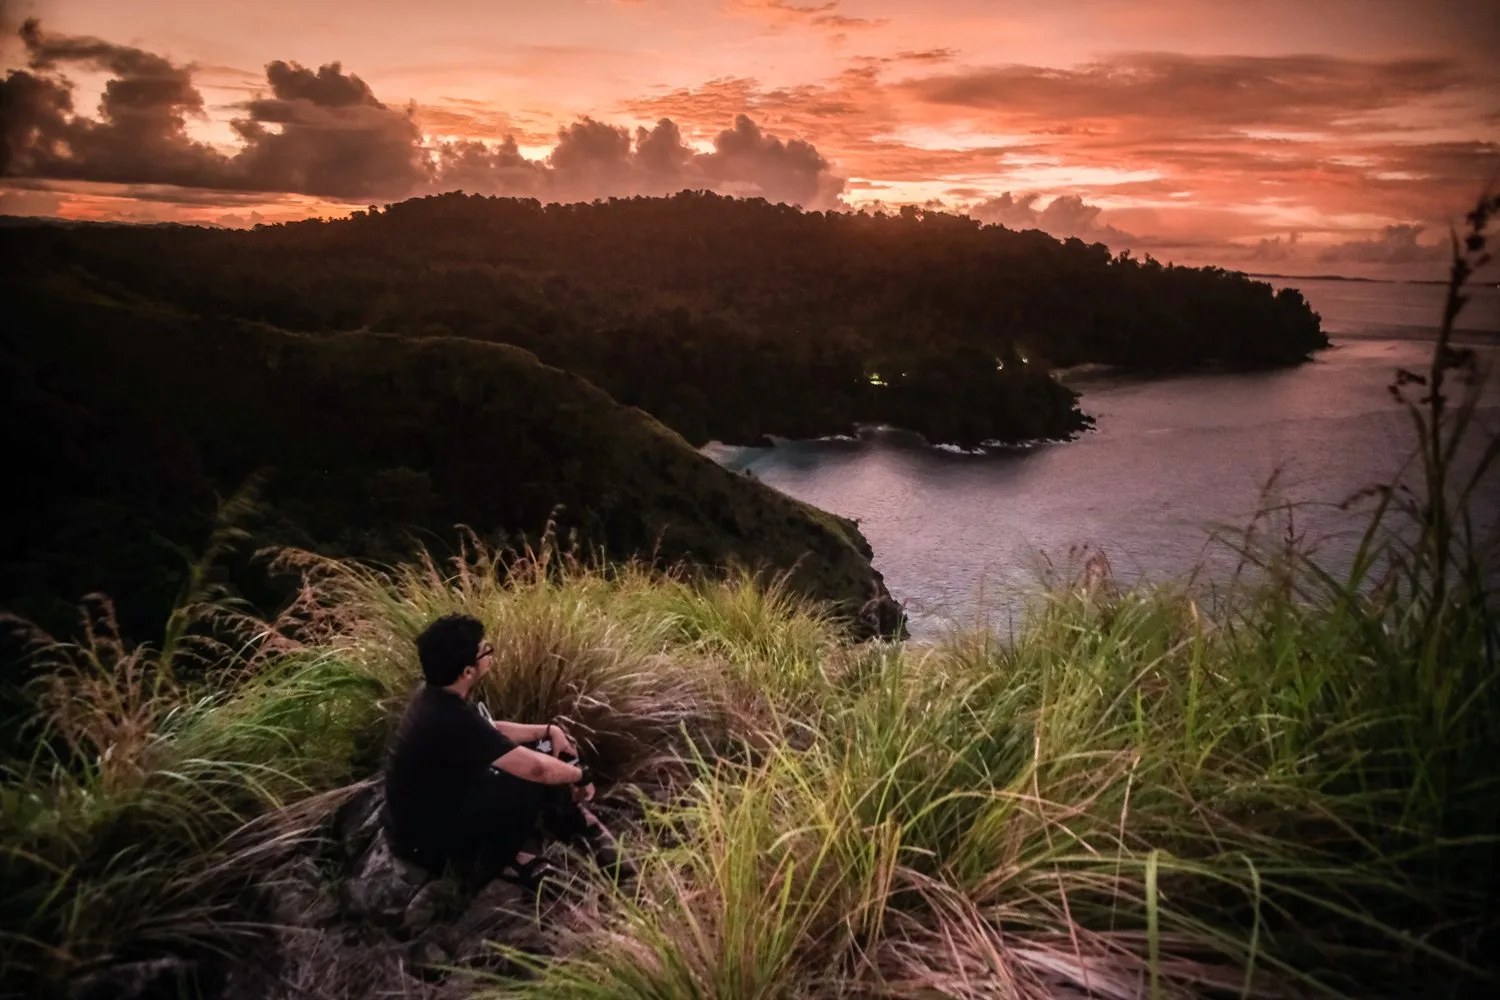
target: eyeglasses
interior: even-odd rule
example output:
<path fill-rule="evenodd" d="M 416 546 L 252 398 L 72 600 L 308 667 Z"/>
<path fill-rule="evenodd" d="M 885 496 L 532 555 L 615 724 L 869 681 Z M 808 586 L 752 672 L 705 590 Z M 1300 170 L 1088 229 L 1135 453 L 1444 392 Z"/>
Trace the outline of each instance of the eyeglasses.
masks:
<path fill-rule="evenodd" d="M 493 655 L 494 649 L 492 645 L 486 644 L 481 647 L 475 661 L 476 663 L 484 659 Z"/>

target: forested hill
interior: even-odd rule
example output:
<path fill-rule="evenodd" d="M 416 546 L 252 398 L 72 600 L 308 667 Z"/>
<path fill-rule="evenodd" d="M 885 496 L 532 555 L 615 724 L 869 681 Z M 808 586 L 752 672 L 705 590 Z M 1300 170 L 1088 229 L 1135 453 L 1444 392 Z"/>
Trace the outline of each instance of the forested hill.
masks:
<path fill-rule="evenodd" d="M 0 246 L 41 282 L 65 273 L 113 298 L 164 304 L 200 317 L 249 319 L 314 333 L 363 329 L 418 336 L 454 336 L 516 344 L 599 385 L 619 401 L 646 409 L 696 445 L 711 439 L 747 443 L 769 435 L 808 437 L 849 431 L 856 423 L 886 423 L 960 445 L 1072 436 L 1087 425 L 1074 394 L 1050 377 L 1049 367 L 1092 361 L 1150 370 L 1294 364 L 1328 343 L 1302 295 L 1222 270 L 1181 268 L 1114 255 L 1103 245 L 981 225 L 964 217 L 908 209 L 894 216 L 812 212 L 702 193 L 670 197 L 564 205 L 450 194 L 403 202 L 334 222 L 311 221 L 239 231 L 176 227 L 20 227 L 0 230 Z"/>
<path fill-rule="evenodd" d="M 903 622 L 855 525 L 718 466 L 646 414 L 619 405 L 580 377 L 542 365 L 521 349 L 454 338 L 408 338 L 376 334 L 306 336 L 245 322 L 208 320 L 46 289 L 18 288 L 0 278 L 9 320 L 0 341 L 0 391 L 6 413 L 0 440 L 13 471 L 12 526 L 0 548 L 0 607 L 64 632 L 74 627 L 78 598 L 95 591 L 114 597 L 127 635 L 143 639 L 159 629 L 184 582 L 185 557 L 203 552 L 216 502 L 259 478 L 256 513 L 236 525 L 252 534 L 240 557 L 263 545 L 291 545 L 387 563 L 408 559 L 417 543 L 439 554 L 452 550 L 461 523 L 494 547 L 537 543 L 546 523 L 591 555 L 717 570 L 734 566 L 787 574 L 790 588 L 855 619 L 854 632 L 900 634 Z M 275 610 L 295 579 L 272 579 L 238 557 L 215 570 L 263 609 Z"/>

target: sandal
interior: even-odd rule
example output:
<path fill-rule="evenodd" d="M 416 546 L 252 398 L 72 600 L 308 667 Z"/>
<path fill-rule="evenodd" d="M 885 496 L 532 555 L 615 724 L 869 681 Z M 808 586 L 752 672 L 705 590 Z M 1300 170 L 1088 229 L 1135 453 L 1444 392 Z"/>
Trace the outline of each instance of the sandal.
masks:
<path fill-rule="evenodd" d="M 637 870 L 620 852 L 615 837 L 597 820 L 587 825 L 582 838 L 591 858 L 598 867 L 615 881 L 622 884 L 637 877 Z"/>
<path fill-rule="evenodd" d="M 513 861 L 501 873 L 499 877 L 503 880 L 520 886 L 536 896 L 545 896 L 553 901 L 560 897 L 565 886 L 565 881 L 562 874 L 545 856 L 538 854 L 526 862 L 518 864 Z"/>

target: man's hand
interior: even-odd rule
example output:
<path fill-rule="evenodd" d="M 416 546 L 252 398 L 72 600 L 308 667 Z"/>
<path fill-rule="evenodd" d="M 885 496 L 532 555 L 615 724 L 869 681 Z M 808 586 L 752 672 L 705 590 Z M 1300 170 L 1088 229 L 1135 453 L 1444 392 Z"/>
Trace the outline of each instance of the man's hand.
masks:
<path fill-rule="evenodd" d="M 536 743 L 546 740 L 551 740 L 550 755 L 556 757 L 562 754 L 570 754 L 575 757 L 579 756 L 576 746 L 566 730 L 556 724 L 521 723 L 501 720 L 492 720 L 493 727 L 517 745 Z"/>
<path fill-rule="evenodd" d="M 552 741 L 552 755 L 571 754 L 576 758 L 578 754 L 577 749 L 571 738 L 563 728 L 556 724 L 549 724 L 546 730 Z"/>
<path fill-rule="evenodd" d="M 592 782 L 581 786 L 574 785 L 572 789 L 572 796 L 575 804 L 581 804 L 589 802 L 593 799 L 595 791 L 595 787 Z"/>

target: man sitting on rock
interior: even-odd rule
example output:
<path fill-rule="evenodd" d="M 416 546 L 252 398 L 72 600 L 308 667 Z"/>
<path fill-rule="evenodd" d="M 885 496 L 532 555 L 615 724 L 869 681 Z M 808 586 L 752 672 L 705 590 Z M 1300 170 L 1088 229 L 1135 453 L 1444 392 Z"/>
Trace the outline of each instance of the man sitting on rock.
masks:
<path fill-rule="evenodd" d="M 451 613 L 432 622 L 415 641 L 425 682 L 409 704 L 398 728 L 385 769 L 386 801 L 382 819 L 394 853 L 437 873 L 453 863 L 479 885 L 497 875 L 536 891 L 557 874 L 545 858 L 522 850 L 541 822 L 558 839 L 581 841 L 606 870 L 617 876 L 627 874 L 609 832 L 584 805 L 595 794 L 569 735 L 560 725 L 490 721 L 468 700 L 491 666 L 494 653 L 479 619 Z"/>

